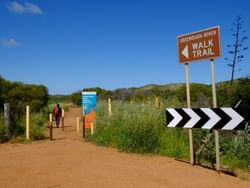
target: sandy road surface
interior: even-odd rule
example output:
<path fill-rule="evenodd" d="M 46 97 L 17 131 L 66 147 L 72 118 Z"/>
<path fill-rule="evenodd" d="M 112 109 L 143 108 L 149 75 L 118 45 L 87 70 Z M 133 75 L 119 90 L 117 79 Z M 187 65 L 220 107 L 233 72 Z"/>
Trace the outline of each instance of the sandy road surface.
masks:
<path fill-rule="evenodd" d="M 118 152 L 114 149 L 99 147 L 89 143 L 84 143 L 81 139 L 81 134 L 75 133 L 76 116 L 79 115 L 79 109 L 75 108 L 71 108 L 69 112 L 65 114 L 65 131 L 63 132 L 59 129 L 54 128 L 54 135 L 55 141 L 48 140 L 36 142 L 29 144 L 0 144 L 0 188 L 96 188 L 164 188 L 169 187 L 184 188 L 201 188 L 206 187 L 215 188 L 250 188 L 250 181 L 246 181 L 230 176 L 223 174 L 218 174 L 214 171 L 180 162 L 165 157 L 153 156 L 143 156 L 139 155 L 122 153 Z"/>

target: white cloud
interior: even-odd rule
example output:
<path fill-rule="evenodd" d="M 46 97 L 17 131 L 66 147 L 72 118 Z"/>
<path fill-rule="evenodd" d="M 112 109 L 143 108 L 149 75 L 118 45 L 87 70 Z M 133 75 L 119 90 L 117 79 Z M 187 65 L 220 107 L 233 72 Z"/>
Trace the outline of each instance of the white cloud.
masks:
<path fill-rule="evenodd" d="M 11 2 L 7 5 L 7 7 L 9 10 L 10 11 L 16 13 L 22 14 L 26 13 L 37 14 L 43 14 L 43 12 L 39 6 L 34 4 L 29 3 L 27 2 L 22 4 L 15 1 Z"/>
<path fill-rule="evenodd" d="M 7 39 L 1 39 L 0 41 L 0 45 L 4 47 L 15 47 L 19 46 L 19 44 L 15 39 L 11 38 Z"/>

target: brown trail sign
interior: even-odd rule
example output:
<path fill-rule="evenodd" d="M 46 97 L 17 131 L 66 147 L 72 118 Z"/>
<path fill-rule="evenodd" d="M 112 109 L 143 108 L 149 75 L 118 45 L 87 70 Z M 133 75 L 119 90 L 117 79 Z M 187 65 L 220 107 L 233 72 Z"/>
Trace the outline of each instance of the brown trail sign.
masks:
<path fill-rule="evenodd" d="M 177 40 L 178 52 L 179 63 L 185 64 L 186 86 L 187 104 L 187 108 L 191 108 L 190 92 L 189 81 L 189 62 L 200 60 L 210 60 L 211 74 L 212 88 L 213 104 L 213 108 L 217 108 L 217 103 L 215 82 L 214 67 L 214 58 L 221 56 L 220 41 L 220 33 L 219 26 L 214 27 L 183 35 L 177 36 Z M 215 134 L 216 156 L 216 168 L 218 172 L 220 170 L 219 147 L 219 137 L 218 130 L 214 130 Z M 193 144 L 192 131 L 189 127 L 189 134 L 190 156 L 190 160 L 191 164 L 194 164 L 193 151 Z"/>
<path fill-rule="evenodd" d="M 178 36 L 177 39 L 178 51 L 179 63 L 185 63 L 193 61 L 208 59 L 214 59 L 215 57 L 219 57 L 221 56 L 220 49 L 220 41 L 219 26 L 207 29 L 196 32 Z"/>

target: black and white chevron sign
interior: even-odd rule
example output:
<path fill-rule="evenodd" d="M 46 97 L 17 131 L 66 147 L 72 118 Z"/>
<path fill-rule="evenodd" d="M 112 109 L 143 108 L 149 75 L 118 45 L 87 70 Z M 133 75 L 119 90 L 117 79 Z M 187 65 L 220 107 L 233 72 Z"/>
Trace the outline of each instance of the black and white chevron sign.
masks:
<path fill-rule="evenodd" d="M 234 130 L 240 130 L 244 129 L 244 122 L 245 118 L 244 118 L 243 114 L 240 113 L 239 110 L 232 108 L 199 108 L 195 109 L 189 108 L 184 108 L 178 109 L 172 108 L 168 108 L 166 109 L 167 121 L 167 127 L 171 127 L 194 128 L 211 129 Z"/>

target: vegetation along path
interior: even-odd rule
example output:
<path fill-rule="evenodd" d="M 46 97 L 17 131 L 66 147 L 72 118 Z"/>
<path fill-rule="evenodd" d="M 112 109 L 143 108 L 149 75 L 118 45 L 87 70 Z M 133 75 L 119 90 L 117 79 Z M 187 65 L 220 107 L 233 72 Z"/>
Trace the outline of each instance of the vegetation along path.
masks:
<path fill-rule="evenodd" d="M 85 188 L 118 188 L 122 187 L 127 188 L 133 187 L 138 188 L 150 188 L 154 187 L 158 188 L 173 187 L 184 188 L 203 187 L 225 187 L 250 188 L 250 181 L 223 174 L 219 174 L 212 170 L 206 169 L 198 166 L 194 166 L 165 157 L 155 156 L 147 156 L 132 154 L 121 153 L 114 149 L 101 147 L 82 141 L 81 137 L 81 133 L 76 133 L 76 118 L 80 113 L 80 108 L 71 108 L 65 115 L 65 129 L 63 133 L 60 129 L 53 128 L 55 141 L 44 140 L 27 144 L 0 144 L 0 188 L 56 188 L 60 187 Z"/>

